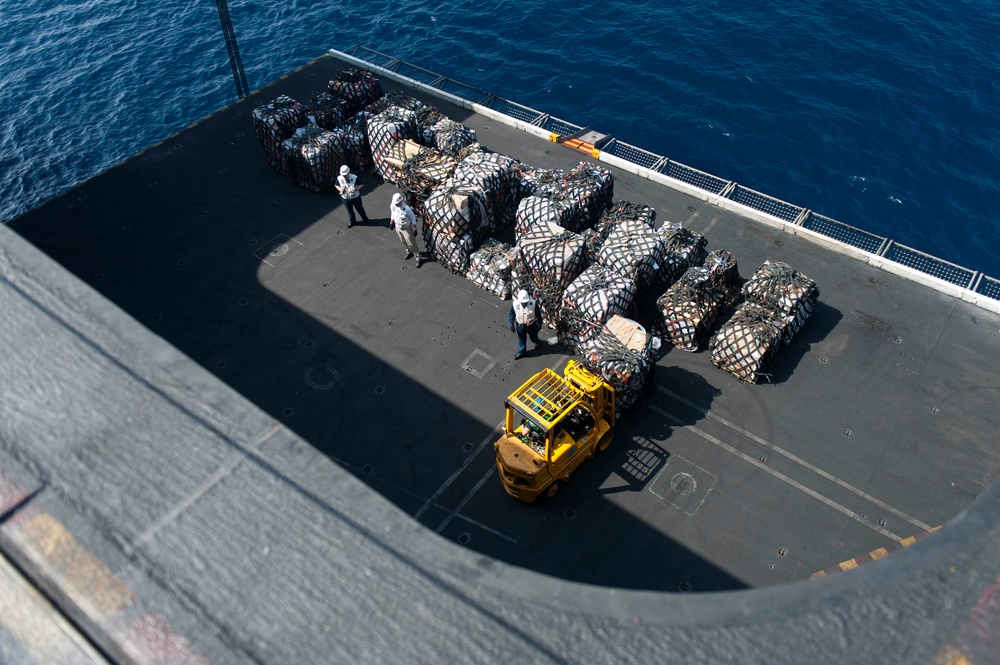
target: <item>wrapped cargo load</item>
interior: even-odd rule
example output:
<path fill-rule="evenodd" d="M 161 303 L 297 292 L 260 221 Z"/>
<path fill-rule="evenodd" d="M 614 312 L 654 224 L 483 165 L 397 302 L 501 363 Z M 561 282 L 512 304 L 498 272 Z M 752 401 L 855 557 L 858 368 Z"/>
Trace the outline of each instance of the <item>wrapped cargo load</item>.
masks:
<path fill-rule="evenodd" d="M 290 97 L 282 95 L 270 103 L 259 106 L 252 111 L 252 120 L 255 134 L 262 146 L 269 165 L 283 175 L 292 175 L 292 156 L 283 144 L 288 139 L 300 128 L 308 125 L 308 118 L 302 105 Z"/>
<path fill-rule="evenodd" d="M 741 283 L 734 256 L 726 250 L 717 250 L 709 254 L 704 267 L 691 267 L 656 301 L 656 313 L 653 331 L 680 349 L 691 352 L 697 351 L 703 341 L 708 339 L 712 327 L 721 313 L 730 307 L 738 296 Z"/>
<path fill-rule="evenodd" d="M 519 257 L 519 251 L 517 247 L 513 247 L 493 238 L 487 238 L 478 249 L 470 255 L 470 266 L 465 278 L 483 289 L 500 297 L 505 300 L 510 299 L 512 295 L 512 271 Z"/>
<path fill-rule="evenodd" d="M 667 260 L 664 237 L 641 221 L 635 220 L 624 220 L 615 227 L 604 241 L 598 255 L 598 262 L 603 266 L 618 273 L 631 280 L 636 286 L 640 297 L 647 293 L 659 283 L 661 271 Z"/>
<path fill-rule="evenodd" d="M 409 198 L 413 203 L 408 202 L 411 206 L 418 215 L 423 215 L 423 204 L 434 188 L 442 184 L 452 176 L 457 162 L 452 158 L 444 156 L 438 151 L 421 145 L 411 140 L 404 140 L 391 146 L 384 156 L 384 161 L 395 170 L 398 175 L 397 185 L 407 193 L 412 194 Z"/>
<path fill-rule="evenodd" d="M 476 242 L 471 234 L 467 233 L 455 238 L 443 233 L 436 231 L 429 226 L 424 225 L 423 235 L 428 251 L 434 259 L 443 266 L 456 274 L 467 275 L 470 269 L 470 258 L 476 247 Z"/>
<path fill-rule="evenodd" d="M 416 125 L 416 115 L 414 111 L 395 106 L 367 119 L 368 137 L 375 171 L 387 182 L 397 184 L 401 175 L 398 169 L 386 163 L 385 156 L 393 146 L 406 140 L 416 140 L 417 136 Z"/>
<path fill-rule="evenodd" d="M 551 197 L 529 196 L 524 198 L 518 203 L 515 213 L 515 232 L 518 239 L 526 235 L 534 227 L 549 224 L 556 225 L 566 229 L 566 224 L 570 224 L 569 218 L 572 212 L 568 204 L 563 203 L 560 199 Z"/>
<path fill-rule="evenodd" d="M 533 225 L 543 222 L 554 223 L 574 232 L 593 227 L 610 205 L 613 195 L 613 176 L 608 169 L 586 162 L 580 162 L 573 170 L 565 174 L 561 171 L 522 168 L 522 192 L 527 198 L 519 204 L 516 219 L 518 236 L 525 234 Z"/>
<path fill-rule="evenodd" d="M 581 161 L 566 177 L 564 189 L 564 200 L 570 202 L 574 210 L 573 221 L 569 229 L 575 231 L 594 227 L 611 205 L 613 197 L 614 178 L 612 173 L 604 167 L 587 162 Z"/>
<path fill-rule="evenodd" d="M 449 179 L 434 189 L 424 203 L 424 218 L 426 223 L 424 233 L 430 253 L 443 265 L 453 271 L 465 275 L 469 272 L 471 255 L 486 236 L 487 231 L 484 193 L 476 187 Z"/>
<path fill-rule="evenodd" d="M 423 102 L 409 96 L 398 90 L 392 90 L 366 106 L 365 110 L 373 115 L 377 115 L 392 107 L 404 108 L 415 112 L 426 106 Z"/>
<path fill-rule="evenodd" d="M 630 408 L 651 389 L 654 376 L 656 352 L 660 343 L 656 337 L 647 333 L 641 325 L 629 319 L 615 315 L 609 320 L 597 335 L 583 344 L 580 352 L 583 357 L 583 363 L 588 370 L 603 377 L 615 390 L 616 411 L 619 416 Z"/>
<path fill-rule="evenodd" d="M 328 86 L 329 92 L 342 98 L 346 101 L 351 114 L 355 113 L 382 97 L 383 93 L 380 82 L 372 72 L 355 68 L 348 68 L 329 81 Z"/>
<path fill-rule="evenodd" d="M 613 203 L 609 209 L 603 214 L 595 227 L 599 232 L 602 238 L 606 239 L 615 228 L 622 223 L 631 221 L 640 222 L 650 229 L 654 227 L 656 212 L 652 207 L 625 201 L 619 201 Z"/>
<path fill-rule="evenodd" d="M 298 130 L 285 142 L 287 152 L 291 155 L 293 179 L 297 185 L 319 192 L 328 189 L 334 185 L 339 167 L 344 163 L 344 153 L 343 138 L 341 134 L 325 130 L 315 125 L 309 125 Z"/>
<path fill-rule="evenodd" d="M 516 161 L 512 158 L 496 153 L 479 150 L 471 153 L 457 164 L 454 175 L 455 180 L 479 187 L 486 194 L 486 212 L 491 235 L 497 235 L 514 221 L 521 190 L 520 177 Z"/>
<path fill-rule="evenodd" d="M 537 196 L 543 198 L 549 198 L 561 196 L 566 175 L 564 171 L 557 169 L 545 169 L 522 165 L 519 170 L 521 177 L 521 190 L 525 196 Z"/>
<path fill-rule="evenodd" d="M 584 343 L 596 336 L 611 317 L 617 315 L 631 315 L 636 287 L 631 280 L 601 265 L 592 265 L 581 273 L 566 289 L 563 295 L 557 328 L 559 343 L 576 352 L 580 352 Z"/>
<path fill-rule="evenodd" d="M 372 166 L 372 154 L 368 138 L 367 122 L 371 115 L 366 112 L 362 111 L 347 119 L 338 131 L 344 131 L 345 162 L 355 171 L 365 170 Z"/>
<path fill-rule="evenodd" d="M 476 131 L 444 116 L 428 129 L 427 133 L 431 140 L 428 144 L 436 148 L 446 155 L 453 157 L 458 157 L 463 149 L 477 142 Z"/>
<path fill-rule="evenodd" d="M 743 293 L 747 300 L 771 307 L 776 310 L 776 316 L 783 320 L 781 339 L 782 344 L 787 345 L 812 314 L 819 295 L 818 287 L 814 281 L 784 263 L 766 260 L 743 286 Z"/>
<path fill-rule="evenodd" d="M 743 305 L 711 340 L 710 344 L 712 364 L 736 376 L 741 382 L 756 383 L 762 377 L 766 378 L 763 370 L 769 363 L 779 347 L 785 320 L 772 307 L 748 301 Z"/>
<path fill-rule="evenodd" d="M 582 237 L 555 224 L 546 223 L 535 226 L 517 241 L 524 260 L 539 293 L 538 297 L 548 326 L 554 327 L 559 318 L 562 296 L 568 286 L 586 268 L 586 255 Z"/>
<path fill-rule="evenodd" d="M 335 130 L 350 117 L 351 113 L 345 100 L 328 92 L 313 93 L 310 101 L 305 106 L 305 112 L 315 125 L 327 130 Z"/>
<path fill-rule="evenodd" d="M 680 224 L 664 224 L 658 231 L 663 236 L 665 253 L 655 286 L 658 290 L 671 286 L 689 268 L 700 264 L 704 258 L 707 241 L 705 237 L 685 228 Z"/>

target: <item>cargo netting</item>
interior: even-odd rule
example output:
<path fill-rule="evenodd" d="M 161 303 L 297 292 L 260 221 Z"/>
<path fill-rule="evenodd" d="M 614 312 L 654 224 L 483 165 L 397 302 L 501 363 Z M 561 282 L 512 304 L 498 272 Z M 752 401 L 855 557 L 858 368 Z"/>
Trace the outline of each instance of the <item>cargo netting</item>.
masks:
<path fill-rule="evenodd" d="M 328 82 L 328 90 L 333 94 L 337 95 L 346 101 L 351 114 L 355 113 L 382 97 L 383 93 L 380 82 L 372 72 L 355 68 L 348 68 Z"/>
<path fill-rule="evenodd" d="M 319 92 L 313 94 L 310 101 L 305 105 L 305 113 L 311 119 L 312 123 L 326 130 L 334 130 L 344 123 L 352 114 L 347 103 L 343 98 L 328 92 Z"/>
<path fill-rule="evenodd" d="M 476 243 L 471 234 L 466 233 L 457 238 L 453 238 L 434 230 L 429 226 L 425 225 L 423 229 L 423 235 L 428 251 L 441 265 L 457 274 L 466 275 L 470 268 L 470 258 L 476 247 Z"/>
<path fill-rule="evenodd" d="M 656 214 L 655 209 L 646 205 L 632 203 L 628 201 L 617 201 L 602 215 L 596 227 L 602 237 L 606 239 L 617 226 L 625 222 L 638 221 L 650 228 L 654 227 Z"/>
<path fill-rule="evenodd" d="M 819 289 L 814 281 L 784 263 L 766 260 L 743 286 L 743 293 L 747 300 L 774 309 L 776 317 L 784 321 L 781 343 L 787 345 L 812 314 L 819 296 Z"/>
<path fill-rule="evenodd" d="M 586 162 L 581 162 L 568 174 L 558 170 L 522 168 L 522 192 L 526 197 L 518 206 L 516 216 L 516 229 L 518 237 L 525 235 L 536 224 L 550 222 L 572 231 L 578 231 L 593 227 L 609 207 L 613 196 L 613 176 L 608 169 Z"/>
<path fill-rule="evenodd" d="M 373 115 L 378 115 L 392 107 L 402 108 L 416 112 L 426 106 L 423 102 L 409 96 L 398 90 L 393 90 L 377 99 L 365 107 L 367 111 Z"/>
<path fill-rule="evenodd" d="M 408 199 L 416 214 L 423 215 L 425 202 L 433 190 L 451 178 L 457 163 L 454 158 L 445 156 L 435 149 L 423 146 L 411 140 L 405 140 L 392 145 L 383 157 L 385 163 L 394 169 L 398 175 L 396 184 L 409 195 Z"/>
<path fill-rule="evenodd" d="M 282 175 L 293 175 L 292 155 L 288 153 L 284 141 L 288 139 L 300 128 L 308 125 L 308 118 L 302 105 L 290 97 L 283 94 L 271 102 L 257 107 L 252 113 L 252 119 L 255 135 L 262 145 L 268 164 Z"/>
<path fill-rule="evenodd" d="M 666 288 L 673 284 L 688 268 L 701 264 L 706 254 L 707 241 L 705 237 L 690 230 L 678 224 L 664 224 L 658 231 L 664 237 L 665 259 L 660 268 L 655 286 L 658 291 Z"/>
<path fill-rule="evenodd" d="M 761 378 L 766 376 L 763 372 L 780 346 L 781 332 L 784 323 L 781 318 L 776 318 L 773 308 L 746 301 L 733 316 L 711 340 L 710 345 L 712 363 L 721 369 L 729 372 L 743 382 L 756 383 Z"/>
<path fill-rule="evenodd" d="M 634 220 L 624 220 L 616 225 L 604 241 L 598 253 L 598 263 L 607 268 L 624 276 L 634 283 L 641 297 L 649 293 L 652 288 L 660 283 L 661 272 L 669 266 L 664 235 L 652 229 L 642 221 Z"/>
<path fill-rule="evenodd" d="M 689 268 L 656 302 L 656 312 L 653 331 L 682 350 L 694 352 L 708 339 L 712 328 L 721 313 L 732 306 L 738 296 L 741 283 L 735 256 L 725 250 L 717 250 L 708 255 L 705 266 Z"/>
<path fill-rule="evenodd" d="M 521 181 L 517 162 L 512 158 L 494 152 L 474 151 L 460 161 L 455 170 L 454 180 L 479 187 L 485 194 L 487 217 L 491 235 L 497 235 L 513 223 L 518 204 L 521 197 Z"/>
<path fill-rule="evenodd" d="M 550 327 L 554 327 L 559 318 L 562 296 L 568 286 L 586 267 L 586 253 L 582 237 L 555 224 L 545 223 L 536 226 L 518 240 L 523 258 L 539 293 L 539 299 L 546 322 Z"/>
<path fill-rule="evenodd" d="M 576 352 L 580 352 L 584 343 L 596 336 L 611 317 L 615 315 L 632 316 L 636 285 L 629 279 L 601 265 L 592 265 L 581 273 L 566 289 L 563 295 L 557 327 L 558 338 L 561 344 Z"/>
<path fill-rule="evenodd" d="M 470 265 L 466 278 L 481 288 L 506 300 L 512 297 L 512 272 L 519 257 L 519 249 L 492 238 L 487 238 L 478 249 L 471 254 L 469 260 Z"/>
<path fill-rule="evenodd" d="M 584 343 L 580 351 L 584 366 L 590 371 L 601 376 L 616 390 L 616 411 L 618 416 L 628 410 L 651 389 L 654 376 L 656 353 L 660 344 L 659 339 L 647 333 L 643 327 L 634 321 L 620 316 L 613 316 L 594 338 Z"/>
<path fill-rule="evenodd" d="M 450 269 L 464 275 L 468 273 L 470 255 L 488 235 L 485 194 L 478 187 L 456 181 L 452 178 L 447 180 L 432 191 L 424 204 L 425 234 L 429 249 L 438 261 Z"/>
<path fill-rule="evenodd" d="M 368 119 L 372 117 L 369 113 L 362 111 L 347 119 L 339 130 L 344 132 L 345 158 L 347 163 L 354 172 L 370 168 L 373 163 L 371 150 L 368 138 Z"/>
<path fill-rule="evenodd" d="M 286 141 L 286 151 L 291 157 L 293 179 L 297 185 L 319 192 L 327 189 L 335 184 L 339 167 L 346 161 L 342 134 L 329 131 L 312 124 L 299 129 Z"/>
<path fill-rule="evenodd" d="M 387 182 L 394 184 L 398 184 L 401 174 L 399 170 L 385 161 L 386 155 L 393 146 L 406 140 L 416 141 L 417 137 L 416 116 L 414 111 L 397 106 L 393 106 L 380 113 L 369 118 L 367 122 L 368 136 L 375 171 Z"/>
<path fill-rule="evenodd" d="M 446 117 L 443 117 L 428 129 L 427 133 L 431 140 L 430 144 L 447 156 L 458 157 L 463 150 L 469 146 L 477 143 L 477 136 L 474 130 Z"/>

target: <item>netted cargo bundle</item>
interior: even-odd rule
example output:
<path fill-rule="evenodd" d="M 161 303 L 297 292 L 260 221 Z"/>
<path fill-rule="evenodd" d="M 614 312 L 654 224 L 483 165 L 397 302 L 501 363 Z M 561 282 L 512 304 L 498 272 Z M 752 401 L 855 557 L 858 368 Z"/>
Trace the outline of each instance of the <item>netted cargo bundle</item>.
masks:
<path fill-rule="evenodd" d="M 428 144 L 436 148 L 446 155 L 458 157 L 463 149 L 477 142 L 477 136 L 475 130 L 443 116 L 435 124 L 428 128 L 427 133 L 431 140 Z"/>
<path fill-rule="evenodd" d="M 572 220 L 567 227 L 575 231 L 595 226 L 612 204 L 614 180 L 613 174 L 607 169 L 601 166 L 582 161 L 567 175 L 564 185 L 563 200 L 569 203 L 573 211 Z"/>
<path fill-rule="evenodd" d="M 709 253 L 704 262 L 704 267 L 708 270 L 713 281 L 729 290 L 739 290 L 744 283 L 739 273 L 736 257 L 726 249 L 719 249 Z"/>
<path fill-rule="evenodd" d="M 514 258 L 511 273 L 511 287 L 512 293 L 516 293 L 521 290 L 525 290 L 530 294 L 535 294 L 538 290 L 537 285 L 524 259 L 523 254 L 519 246 L 515 245 L 512 250 Z"/>
<path fill-rule="evenodd" d="M 425 211 L 424 218 L 428 226 L 438 234 L 452 240 L 468 235 L 472 239 L 473 245 L 470 250 L 470 254 L 486 236 L 488 229 L 486 225 L 485 195 L 478 187 L 459 182 L 452 178 L 447 180 L 432 191 L 424 205 Z"/>
<path fill-rule="evenodd" d="M 581 350 L 583 343 L 595 337 L 610 318 L 615 315 L 631 315 L 633 308 L 633 301 L 635 294 L 635 285 L 631 280 L 600 265 L 592 265 L 581 273 L 566 289 L 563 295 L 557 326 L 558 337 L 561 344 L 577 352 Z"/>
<path fill-rule="evenodd" d="M 324 129 L 331 130 L 338 128 L 351 114 L 346 101 L 339 97 L 328 92 L 319 92 L 313 94 L 310 101 L 305 106 L 304 111 L 314 124 Z"/>
<path fill-rule="evenodd" d="M 764 375 L 762 370 L 767 366 L 780 346 L 782 332 L 785 322 L 773 308 L 747 301 L 711 340 L 710 345 L 712 363 L 735 376 L 743 382 L 755 383 Z"/>
<path fill-rule="evenodd" d="M 656 301 L 656 314 L 653 330 L 680 349 L 691 352 L 697 351 L 701 343 L 708 339 L 711 328 L 726 305 L 732 301 L 728 298 L 732 291 L 714 279 L 709 269 L 705 267 L 691 267 Z"/>
<path fill-rule="evenodd" d="M 640 294 L 644 294 L 659 283 L 659 275 L 667 259 L 663 236 L 639 220 L 625 220 L 616 226 L 603 243 L 598 255 L 598 263 L 628 278 L 634 282 Z"/>
<path fill-rule="evenodd" d="M 442 119 L 447 118 L 436 107 L 423 105 L 422 107 L 413 109 L 417 116 L 417 130 L 419 139 L 422 144 L 436 149 L 435 142 L 435 138 L 431 128 Z"/>
<path fill-rule="evenodd" d="M 478 249 L 470 255 L 470 266 L 466 278 L 481 288 L 498 296 L 505 300 L 511 298 L 512 290 L 512 272 L 519 253 L 518 249 L 493 238 L 487 238 Z"/>
<path fill-rule="evenodd" d="M 582 237 L 578 234 L 566 230 L 554 224 L 544 223 L 535 226 L 517 241 L 525 262 L 540 293 L 539 298 L 545 319 L 550 326 L 554 326 L 559 317 L 562 296 L 568 286 L 586 268 L 586 255 Z"/>
<path fill-rule="evenodd" d="M 518 236 L 523 235 L 533 225 L 543 222 L 552 222 L 574 232 L 593 227 L 610 205 L 613 194 L 613 176 L 607 169 L 585 162 L 580 162 L 569 174 L 558 170 L 531 169 L 527 167 L 521 168 L 522 184 L 522 195 L 527 197 L 519 203 L 516 218 L 516 228 Z"/>
<path fill-rule="evenodd" d="M 409 96 L 398 90 L 392 90 L 366 106 L 365 110 L 373 115 L 377 115 L 392 107 L 396 107 L 411 110 L 415 112 L 426 106 L 423 102 Z"/>
<path fill-rule="evenodd" d="M 348 118 L 337 131 L 342 131 L 344 135 L 345 163 L 351 167 L 353 171 L 364 170 L 371 167 L 373 162 L 368 136 L 367 122 L 371 115 L 363 111 Z"/>
<path fill-rule="evenodd" d="M 586 257 L 588 265 L 598 264 L 599 260 L 599 255 L 604 243 L 604 238 L 598 229 L 585 229 L 579 233 L 583 239 Z"/>
<path fill-rule="evenodd" d="M 476 246 L 473 236 L 467 233 L 457 238 L 452 238 L 425 225 L 423 229 L 423 235 L 428 251 L 441 265 L 457 274 L 467 275 L 470 268 L 470 257 Z"/>
<path fill-rule="evenodd" d="M 623 222 L 632 221 L 640 222 L 649 228 L 653 228 L 655 221 L 655 209 L 647 205 L 637 204 L 626 201 L 617 201 L 602 215 L 595 228 L 599 231 L 603 238 L 607 238 L 614 229 Z"/>
<path fill-rule="evenodd" d="M 672 284 L 690 267 L 700 265 L 704 257 L 707 244 L 705 237 L 690 230 L 678 224 L 664 224 L 658 231 L 664 238 L 665 257 L 659 271 L 656 288 L 665 288 Z"/>
<path fill-rule="evenodd" d="M 748 300 L 773 308 L 785 322 L 782 332 L 782 343 L 787 345 L 812 314 L 819 295 L 818 287 L 814 281 L 784 263 L 766 260 L 743 286 L 743 293 Z"/>
<path fill-rule="evenodd" d="M 315 125 L 309 125 L 298 130 L 285 142 L 287 151 L 291 156 L 293 178 L 297 185 L 316 191 L 322 191 L 331 187 L 335 183 L 338 169 L 344 162 L 344 153 L 343 138 L 341 134 L 325 130 Z"/>
<path fill-rule="evenodd" d="M 329 91 L 345 100 L 351 113 L 355 113 L 383 96 L 383 92 L 379 81 L 372 72 L 355 68 L 348 68 L 328 82 Z"/>
<path fill-rule="evenodd" d="M 603 377 L 615 390 L 616 411 L 619 415 L 630 409 L 641 397 L 648 393 L 652 385 L 655 367 L 655 353 L 659 346 L 659 340 L 654 336 L 650 335 L 636 322 L 620 316 L 613 316 L 597 335 L 583 344 L 580 353 L 585 367 L 592 372 Z"/>
<path fill-rule="evenodd" d="M 423 201 L 427 199 L 433 189 L 442 184 L 452 176 L 456 165 L 454 158 L 443 156 L 439 151 L 423 146 L 411 140 L 406 140 L 392 145 L 384 156 L 386 164 L 391 166 L 397 177 L 395 184 L 406 191 L 412 193 L 415 200 L 420 201 L 422 209 Z"/>
<path fill-rule="evenodd" d="M 556 225 L 566 229 L 563 223 L 567 221 L 569 210 L 561 201 L 550 197 L 528 196 L 520 200 L 515 211 L 515 227 L 516 237 L 519 239 L 529 233 L 532 228 L 549 224 Z"/>
<path fill-rule="evenodd" d="M 416 124 L 416 115 L 414 111 L 395 106 L 389 108 L 382 112 L 369 118 L 367 122 L 368 135 L 375 171 L 389 183 L 397 183 L 400 175 L 397 169 L 385 162 L 385 156 L 394 145 L 408 139 L 415 141 L 417 137 Z"/>
<path fill-rule="evenodd" d="M 255 134 L 262 146 L 269 165 L 283 175 L 292 175 L 292 157 L 283 142 L 291 137 L 297 129 L 308 125 L 308 119 L 302 105 L 290 97 L 282 95 L 270 103 L 259 106 L 252 111 L 252 120 Z"/>
<path fill-rule="evenodd" d="M 491 234 L 498 234 L 514 221 L 520 194 L 520 175 L 517 169 L 517 161 L 499 153 L 476 151 L 460 161 L 456 167 L 454 176 L 455 180 L 479 187 L 486 194 L 486 211 Z"/>

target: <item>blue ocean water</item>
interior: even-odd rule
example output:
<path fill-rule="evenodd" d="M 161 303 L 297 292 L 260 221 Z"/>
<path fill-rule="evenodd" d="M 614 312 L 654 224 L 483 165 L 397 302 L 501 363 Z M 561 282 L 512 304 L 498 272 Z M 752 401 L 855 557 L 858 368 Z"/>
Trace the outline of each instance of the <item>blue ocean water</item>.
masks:
<path fill-rule="evenodd" d="M 1000 13 L 994 3 L 973 0 L 886 2 L 882 0 L 817 0 L 759 5 L 696 0 L 680 4 L 633 0 L 400 2 L 275 0 L 256 2 L 233 0 L 229 5 L 250 87 L 255 89 L 332 48 L 346 50 L 356 42 L 580 125 L 587 125 L 637 146 L 975 270 L 1000 278 L 1000 137 L 995 110 L 1000 108 Z M 0 5 L 0 220 L 7 221 L 234 100 L 235 90 L 215 3 L 163 0 L 157 3 L 97 0 L 4 0 Z"/>

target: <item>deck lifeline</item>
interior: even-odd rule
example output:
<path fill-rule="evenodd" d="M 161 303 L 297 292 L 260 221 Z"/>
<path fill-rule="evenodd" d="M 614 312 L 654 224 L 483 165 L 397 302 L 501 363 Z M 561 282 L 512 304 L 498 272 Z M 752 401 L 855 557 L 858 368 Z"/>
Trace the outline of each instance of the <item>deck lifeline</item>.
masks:
<path fill-rule="evenodd" d="M 284 93 L 304 101 L 345 65 L 327 55 L 10 223 L 17 231 L 153 331 L 429 528 L 469 548 L 522 567 L 572 580 L 637 589 L 707 591 L 771 585 L 803 578 L 862 552 L 892 546 L 905 536 L 948 521 L 996 479 L 1000 456 L 991 442 L 998 427 L 1000 316 L 615 167 L 615 197 L 655 207 L 658 222 L 680 222 L 736 255 L 744 277 L 766 259 L 788 262 L 820 284 L 820 302 L 814 317 L 769 368 L 772 382 L 748 387 L 712 366 L 706 354 L 671 350 L 659 361 L 654 394 L 621 420 L 613 447 L 600 459 L 583 466 L 553 500 L 529 508 L 509 500 L 496 478 L 491 445 L 507 394 L 541 367 L 561 368 L 567 358 L 557 346 L 514 363 L 515 340 L 506 327 L 508 305 L 434 263 L 415 270 L 388 226 L 388 201 L 395 189 L 367 173 L 365 206 L 376 224 L 349 229 L 337 194 L 308 192 L 268 168 L 250 125 L 251 108 Z M 383 78 L 384 89 L 401 89 L 476 130 L 483 145 L 534 166 L 569 169 L 586 156 Z M 188 488 L 172 509 L 149 515 L 129 514 L 121 529 L 154 546 L 164 530 L 184 529 L 183 516 L 240 472 L 241 458 L 220 461 L 213 476 Z M 92 464 L 112 466 L 124 484 L 138 470 L 99 454 Z M 74 472 L 71 459 L 45 459 L 56 477 Z M 107 500 L 84 487 L 74 490 L 81 502 L 99 507 Z M 678 492 L 673 478 L 693 479 Z"/>

